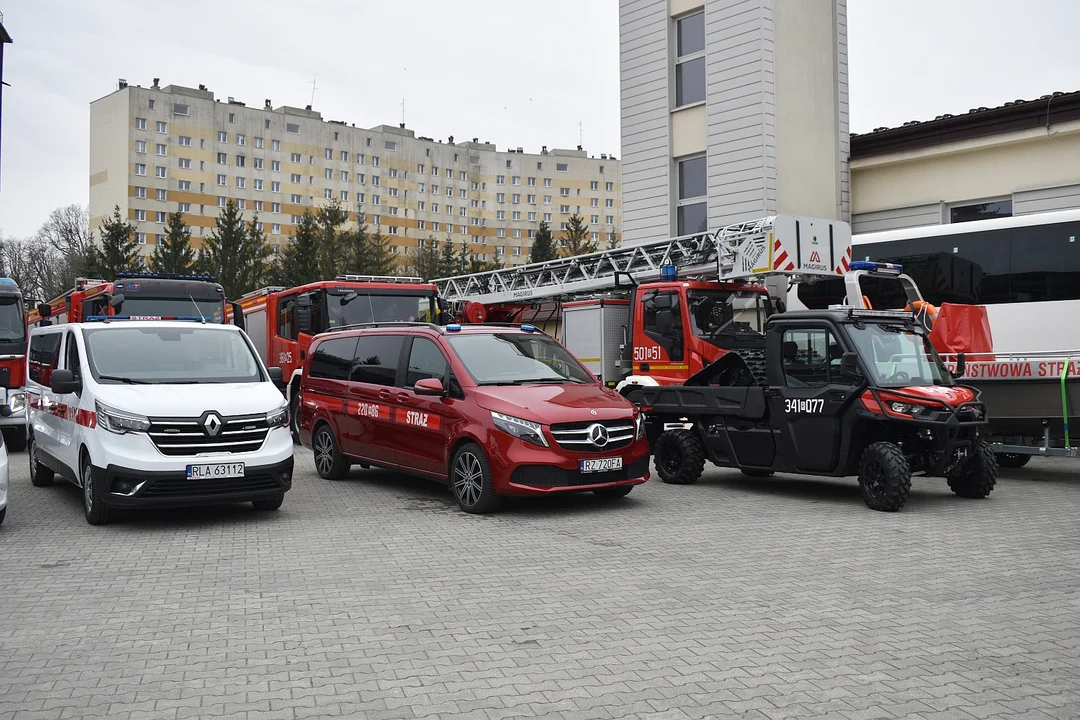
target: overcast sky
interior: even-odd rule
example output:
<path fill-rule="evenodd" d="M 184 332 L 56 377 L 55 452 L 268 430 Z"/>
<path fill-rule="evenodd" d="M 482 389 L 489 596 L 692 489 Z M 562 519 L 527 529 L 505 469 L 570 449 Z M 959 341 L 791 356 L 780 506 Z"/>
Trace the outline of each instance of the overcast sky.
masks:
<path fill-rule="evenodd" d="M 618 0 L 289 0 L 190 0 L 152 3 L 141 0 L 0 0 L 4 23 L 15 42 L 5 49 L 2 155 L 0 234 L 17 237 L 33 233 L 55 206 L 88 202 L 89 102 L 114 90 L 118 77 L 148 87 L 157 76 L 162 84 L 207 85 L 221 99 L 231 96 L 257 107 L 268 97 L 276 105 L 308 105 L 316 77 L 314 107 L 326 117 L 366 127 L 400 122 L 404 97 L 406 125 L 422 136 L 490 139 L 500 148 L 573 147 L 582 139 L 590 154 L 619 153 Z M 1080 54 L 1076 53 L 1080 2 L 1063 0 L 848 0 L 852 132 L 1053 93 L 1080 89 Z"/>

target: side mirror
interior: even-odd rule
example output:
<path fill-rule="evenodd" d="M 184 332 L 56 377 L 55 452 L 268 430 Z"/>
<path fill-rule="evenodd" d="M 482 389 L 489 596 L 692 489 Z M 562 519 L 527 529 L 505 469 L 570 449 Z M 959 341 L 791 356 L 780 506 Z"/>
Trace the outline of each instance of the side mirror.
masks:
<path fill-rule="evenodd" d="M 660 335 L 667 336 L 671 335 L 673 331 L 673 324 L 672 311 L 668 309 L 657 311 L 655 319 L 657 331 Z"/>
<path fill-rule="evenodd" d="M 448 311 L 450 308 L 450 304 L 445 298 L 441 297 L 437 297 L 436 300 L 437 308 L 441 311 Z"/>
<path fill-rule="evenodd" d="M 354 291 L 348 291 L 341 299 L 341 305 L 343 306 L 348 304 L 357 298 L 358 294 Z"/>
<path fill-rule="evenodd" d="M 861 377 L 858 366 L 858 354 L 855 352 L 845 352 L 841 357 L 840 371 L 843 376 L 849 378 L 857 378 Z"/>
<path fill-rule="evenodd" d="M 785 313 L 787 309 L 785 301 L 783 299 L 777 298 L 775 301 L 775 311 L 777 314 L 781 314 Z"/>
<path fill-rule="evenodd" d="M 59 395 L 67 394 L 76 392 L 79 388 L 80 384 L 74 377 L 72 371 L 65 369 L 57 369 L 52 371 L 50 381 L 50 388 L 53 393 Z"/>
<path fill-rule="evenodd" d="M 230 303 L 232 311 L 232 320 L 233 324 L 242 330 L 246 330 L 245 320 L 241 305 L 238 303 L 234 302 Z"/>
<path fill-rule="evenodd" d="M 125 298 L 124 294 L 116 294 L 109 299 L 109 304 L 112 308 L 118 311 L 120 310 L 124 302 Z"/>
<path fill-rule="evenodd" d="M 956 369 L 951 373 L 954 378 L 960 378 L 965 375 L 966 367 L 966 359 L 965 354 L 961 352 L 957 355 Z"/>
<path fill-rule="evenodd" d="M 301 295 L 296 302 L 297 328 L 299 333 L 310 333 L 312 328 L 312 319 L 311 298 L 307 295 Z"/>
<path fill-rule="evenodd" d="M 271 367 L 267 369 L 270 381 L 274 383 L 274 385 L 280 389 L 284 390 L 286 386 L 282 369 L 279 367 Z"/>
<path fill-rule="evenodd" d="M 38 304 L 37 308 L 39 315 L 43 318 L 47 318 L 51 317 L 51 304 L 43 302 Z"/>
<path fill-rule="evenodd" d="M 653 305 L 657 310 L 666 309 L 670 309 L 672 306 L 672 295 L 665 293 L 663 294 L 657 294 L 652 300 Z"/>
<path fill-rule="evenodd" d="M 445 392 L 443 384 L 441 380 L 437 378 L 424 378 L 416 382 L 413 389 L 417 395 L 426 396 L 442 396 Z"/>

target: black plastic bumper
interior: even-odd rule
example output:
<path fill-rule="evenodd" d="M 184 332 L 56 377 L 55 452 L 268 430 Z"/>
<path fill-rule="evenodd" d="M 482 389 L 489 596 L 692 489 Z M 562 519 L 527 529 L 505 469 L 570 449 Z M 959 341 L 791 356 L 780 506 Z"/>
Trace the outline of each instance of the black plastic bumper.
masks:
<path fill-rule="evenodd" d="M 244 478 L 191 480 L 187 478 L 185 471 L 149 472 L 113 465 L 104 468 L 94 467 L 95 484 L 104 489 L 101 500 L 105 505 L 120 508 L 150 508 L 183 507 L 227 504 L 276 498 L 291 489 L 294 460 L 290 458 L 276 465 L 246 466 Z M 124 494 L 137 486 L 132 494 Z"/>

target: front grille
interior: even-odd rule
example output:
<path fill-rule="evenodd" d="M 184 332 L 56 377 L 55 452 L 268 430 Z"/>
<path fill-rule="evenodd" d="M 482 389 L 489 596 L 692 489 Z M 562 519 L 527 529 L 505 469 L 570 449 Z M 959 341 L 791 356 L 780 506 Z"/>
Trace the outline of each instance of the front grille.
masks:
<path fill-rule="evenodd" d="M 211 435 L 206 431 L 198 418 L 152 418 L 148 435 L 159 451 L 168 456 L 189 456 L 204 453 L 234 453 L 254 451 L 260 448 L 270 430 L 264 415 L 250 416 L 222 416 L 222 430 L 216 435 Z"/>
<path fill-rule="evenodd" d="M 183 478 L 169 478 L 152 481 L 137 497 L 142 498 L 178 498 L 194 496 L 209 496 L 283 489 L 283 485 L 268 474 L 257 474 L 239 478 L 226 478 L 195 480 Z M 139 482 L 137 478 L 117 478 L 133 480 Z"/>
<path fill-rule="evenodd" d="M 650 457 L 646 456 L 619 470 L 595 473 L 582 473 L 578 470 L 565 470 L 556 466 L 544 465 L 524 465 L 514 469 L 510 481 L 515 484 L 537 487 L 570 487 L 615 482 L 644 477 L 648 472 Z"/>
<path fill-rule="evenodd" d="M 578 452 L 604 452 L 624 447 L 632 443 L 635 435 L 635 426 L 633 421 L 619 420 L 612 421 L 561 423 L 551 425 L 551 432 L 555 440 L 561 447 Z M 590 433 L 592 426 L 601 426 L 606 429 L 608 437 L 607 442 L 602 445 L 594 444 L 590 438 Z"/>

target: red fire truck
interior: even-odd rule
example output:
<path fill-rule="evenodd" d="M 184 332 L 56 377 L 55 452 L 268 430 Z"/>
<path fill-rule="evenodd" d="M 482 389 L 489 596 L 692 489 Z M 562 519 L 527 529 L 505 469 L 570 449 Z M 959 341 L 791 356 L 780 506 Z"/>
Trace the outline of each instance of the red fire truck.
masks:
<path fill-rule="evenodd" d="M 25 450 L 26 442 L 25 424 L 26 420 L 24 391 L 27 338 L 28 333 L 22 295 L 15 281 L 10 278 L 0 278 L 0 427 L 3 433 L 4 442 L 11 451 Z"/>
<path fill-rule="evenodd" d="M 204 318 L 207 322 L 224 323 L 229 309 L 222 286 L 211 275 L 175 274 L 144 272 L 126 272 L 118 274 L 117 279 L 112 282 L 100 279 L 77 278 L 75 288 L 47 303 L 42 303 L 28 314 L 27 319 L 29 327 L 36 327 L 44 321 L 52 323 L 81 322 L 92 316 L 122 316 L 145 319 L 186 318 Z"/>
<path fill-rule="evenodd" d="M 290 402 L 292 422 L 296 433 L 297 406 L 301 372 L 311 339 L 320 333 L 349 326 L 409 322 L 439 322 L 444 320 L 436 286 L 412 277 L 341 275 L 334 280 L 316 282 L 291 288 L 269 287 L 254 291 L 240 298 L 232 307 L 242 309 L 244 329 L 268 367 L 280 367 L 287 384 L 286 394 Z"/>

